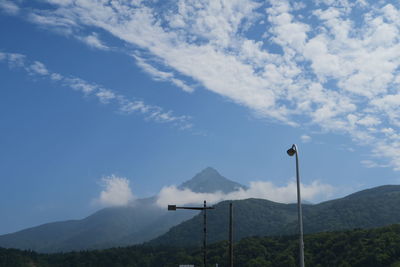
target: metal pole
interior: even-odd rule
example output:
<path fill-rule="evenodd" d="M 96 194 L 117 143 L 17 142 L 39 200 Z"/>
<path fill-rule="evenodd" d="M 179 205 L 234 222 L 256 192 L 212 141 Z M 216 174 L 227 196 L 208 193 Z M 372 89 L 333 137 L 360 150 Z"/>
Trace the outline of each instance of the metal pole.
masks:
<path fill-rule="evenodd" d="M 299 249 L 300 255 L 299 259 L 301 267 L 304 267 L 304 251 L 303 232 L 302 212 L 301 202 L 300 183 L 299 165 L 298 154 L 299 152 L 297 147 L 294 143 L 293 147 L 294 145 L 296 152 L 296 168 L 297 188 L 297 195 L 298 209 L 298 213 L 299 233 L 300 237 L 299 244 Z"/>
<path fill-rule="evenodd" d="M 214 209 L 214 207 L 207 207 L 206 202 L 206 200 L 204 200 L 204 206 L 202 207 L 178 207 L 175 205 L 168 205 L 168 210 L 174 211 L 178 209 L 184 209 L 199 210 L 203 210 L 204 221 L 203 228 L 204 231 L 203 248 L 204 259 L 203 257 L 204 264 L 204 267 L 208 266 L 207 265 L 207 229 L 206 210 L 209 209 Z"/>
<path fill-rule="evenodd" d="M 204 218 L 204 231 L 203 248 L 203 253 L 204 253 L 203 257 L 204 267 L 207 267 L 207 228 L 206 211 L 207 211 L 206 206 L 206 200 L 204 200 L 204 214 L 203 212 Z"/>
<path fill-rule="evenodd" d="M 233 267 L 233 205 L 231 201 L 230 206 L 230 211 L 229 228 L 229 265 L 227 266 L 232 267 Z"/>

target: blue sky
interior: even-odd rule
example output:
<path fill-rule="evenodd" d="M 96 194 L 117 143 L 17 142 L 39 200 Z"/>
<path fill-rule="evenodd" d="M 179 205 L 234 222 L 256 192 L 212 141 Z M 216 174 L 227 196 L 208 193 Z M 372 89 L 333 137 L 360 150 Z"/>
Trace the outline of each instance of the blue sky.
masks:
<path fill-rule="evenodd" d="M 400 94 L 400 11 L 398 1 L 349 1 L 345 0 L 285 1 L 216 0 L 202 1 L 85 1 L 59 0 L 17 1 L 0 0 L 0 168 L 2 185 L 0 189 L 1 212 L 0 234 L 51 221 L 82 218 L 103 207 L 131 203 L 137 198 L 158 195 L 160 204 L 170 201 L 187 203 L 206 198 L 214 202 L 230 198 L 261 197 L 283 202 L 294 201 L 294 159 L 287 156 L 285 151 L 294 143 L 298 143 L 301 155 L 301 173 L 305 200 L 316 202 L 341 196 L 378 185 L 399 183 L 400 155 L 399 114 Z M 250 186 L 249 190 L 233 195 L 210 194 L 204 195 L 180 191 L 175 187 L 208 166 L 212 166 L 228 178 Z"/>

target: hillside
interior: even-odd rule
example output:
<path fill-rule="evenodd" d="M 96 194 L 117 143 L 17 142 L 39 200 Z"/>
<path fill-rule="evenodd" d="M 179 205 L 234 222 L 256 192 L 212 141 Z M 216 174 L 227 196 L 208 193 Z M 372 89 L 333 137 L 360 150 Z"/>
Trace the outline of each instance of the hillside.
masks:
<path fill-rule="evenodd" d="M 338 232 L 329 232 L 305 235 L 304 239 L 305 249 L 305 265 L 316 267 L 400 267 L 400 225 L 393 225 L 381 228 L 365 230 L 359 229 L 355 230 Z M 0 267 L 39 266 L 43 267 L 52 266 L 58 267 L 85 266 L 107 267 L 113 266 L 150 267 L 170 267 L 182 264 L 193 264 L 201 267 L 202 257 L 202 251 L 198 248 L 150 247 L 141 245 L 131 246 L 131 247 L 102 250 L 53 254 L 38 254 L 33 252 L 10 249 L 0 249 Z M 285 236 L 283 237 L 254 237 L 242 239 L 234 245 L 234 266 L 249 267 L 298 267 L 298 236 Z M 228 248 L 227 241 L 208 245 L 208 264 L 213 267 L 217 262 L 220 267 L 227 267 Z"/>
<path fill-rule="evenodd" d="M 52 252 L 108 248 L 110 247 L 131 245 L 141 243 L 152 239 L 168 231 L 171 227 L 180 223 L 196 215 L 199 212 L 191 211 L 175 213 L 167 212 L 167 209 L 156 205 L 156 196 L 149 198 L 136 200 L 133 204 L 126 206 L 104 208 L 85 218 L 80 220 L 73 220 L 49 223 L 27 229 L 18 232 L 0 236 L 0 247 L 26 249 L 42 252 Z M 217 191 L 229 192 L 238 187 L 244 187 L 239 184 L 229 180 L 222 176 L 214 169 L 209 167 L 205 169 L 191 179 L 180 186 L 182 188 L 188 188 L 194 191 L 211 193 Z"/>
<path fill-rule="evenodd" d="M 27 229 L 11 234 L 0 236 L 0 245 L 4 247 L 10 247 L 24 249 L 31 249 L 36 251 L 51 252 L 103 248 L 124 245 L 139 243 L 154 237 L 168 230 L 168 228 L 179 223 L 183 220 L 187 219 L 196 214 L 192 213 L 178 214 L 178 216 L 172 216 L 165 211 L 152 204 L 147 203 L 140 199 L 135 206 L 130 206 L 107 208 L 101 210 L 81 220 L 76 220 L 50 223 Z M 164 222 L 159 228 L 155 227 L 149 231 L 143 231 L 150 225 L 156 223 L 160 217 Z"/>
<path fill-rule="evenodd" d="M 383 226 L 400 222 L 400 186 L 394 185 L 388 185 L 362 191 L 343 198 L 333 200 L 314 205 L 303 205 L 303 212 L 304 232 L 309 233 L 360 228 L 370 228 Z M 297 232 L 297 204 L 284 204 L 258 199 L 246 199 L 248 200 L 233 201 L 234 209 L 234 238 L 238 240 L 245 237 L 254 236 L 272 236 L 293 234 Z M 177 246 L 185 246 L 189 245 L 198 246 L 202 243 L 202 215 L 200 214 L 191 219 L 171 228 L 167 233 L 153 240 L 148 244 L 155 245 L 173 244 Z M 208 238 L 210 242 L 226 240 L 228 235 L 228 200 L 215 205 L 215 209 L 207 212 L 208 226 Z"/>
<path fill-rule="evenodd" d="M 107 248 L 119 246 L 125 246 L 147 242 L 152 245 L 200 246 L 202 241 L 202 215 L 194 211 L 178 212 L 167 212 L 166 208 L 160 208 L 155 203 L 156 197 L 137 200 L 134 205 L 119 207 L 105 208 L 81 220 L 74 220 L 51 223 L 27 229 L 14 233 L 0 236 L 0 247 L 26 249 L 42 252 L 52 252 Z M 329 201 L 314 205 L 303 204 L 304 232 L 309 233 L 359 228 L 373 228 L 400 222 L 400 186 L 387 185 L 358 192 L 342 198 Z M 259 199 L 247 199 L 234 202 L 234 235 L 235 241 L 250 236 L 270 236 L 289 235 L 297 232 L 297 211 L 296 204 L 285 204 Z M 227 179 L 211 168 L 207 168 L 193 177 L 190 181 L 183 183 L 179 188 L 188 188 L 194 191 L 215 190 L 221 191 L 246 187 Z M 208 237 L 210 243 L 228 239 L 228 208 L 229 200 L 215 205 L 215 210 L 208 211 Z M 214 184 L 210 188 L 207 184 Z"/>

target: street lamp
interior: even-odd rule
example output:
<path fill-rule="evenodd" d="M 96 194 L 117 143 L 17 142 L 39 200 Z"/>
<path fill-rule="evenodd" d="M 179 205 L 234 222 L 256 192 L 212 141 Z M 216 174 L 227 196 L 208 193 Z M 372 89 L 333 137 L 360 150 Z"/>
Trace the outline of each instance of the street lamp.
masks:
<path fill-rule="evenodd" d="M 299 258 L 300 263 L 300 267 L 304 267 L 304 251 L 303 232 L 302 211 L 301 204 L 300 185 L 300 181 L 298 157 L 298 149 L 296 145 L 297 144 L 293 144 L 291 148 L 287 150 L 287 154 L 290 156 L 296 155 L 296 170 L 297 190 L 297 195 L 298 213 L 299 233 L 300 237 L 299 244 L 300 257 Z"/>
<path fill-rule="evenodd" d="M 171 211 L 175 211 L 178 209 L 182 209 L 199 210 L 203 210 L 203 223 L 204 227 L 203 246 L 203 259 L 204 267 L 208 266 L 207 265 L 207 226 L 206 213 L 207 209 L 214 209 L 214 207 L 207 207 L 206 202 L 206 200 L 204 200 L 204 204 L 203 207 L 178 207 L 175 205 L 168 205 L 168 210 Z"/>

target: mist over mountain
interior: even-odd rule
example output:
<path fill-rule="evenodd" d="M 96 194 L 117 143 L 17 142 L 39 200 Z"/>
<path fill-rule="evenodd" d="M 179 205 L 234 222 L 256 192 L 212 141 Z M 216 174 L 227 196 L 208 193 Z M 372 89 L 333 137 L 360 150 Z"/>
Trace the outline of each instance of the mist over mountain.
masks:
<path fill-rule="evenodd" d="M 400 185 L 387 185 L 361 191 L 342 198 L 328 201 L 313 205 L 303 204 L 303 221 L 305 233 L 311 233 L 359 228 L 371 228 L 400 223 Z M 261 199 L 233 200 L 234 212 L 234 237 L 236 241 L 245 237 L 254 236 L 271 236 L 297 234 L 297 204 L 283 204 Z M 203 217 L 201 213 L 191 219 L 171 228 L 167 233 L 149 242 L 149 245 L 201 246 L 203 231 Z M 228 239 L 229 201 L 225 201 L 214 205 L 215 209 L 207 211 L 208 239 L 210 243 Z"/>
<path fill-rule="evenodd" d="M 27 229 L 14 233 L 0 236 L 0 247 L 26 249 L 42 252 L 54 252 L 109 248 L 119 246 L 126 246 L 146 242 L 150 245 L 200 246 L 203 232 L 202 225 L 203 216 L 196 211 L 188 210 L 176 212 L 167 212 L 167 205 L 172 203 L 165 203 L 165 207 L 157 203 L 158 197 L 154 197 L 139 199 L 130 205 L 124 206 L 104 208 L 81 220 L 73 220 L 49 223 Z M 342 198 L 315 204 L 303 204 L 303 210 L 304 232 L 308 233 L 359 228 L 372 228 L 400 222 L 400 185 L 388 185 L 361 191 Z M 272 236 L 293 234 L 297 232 L 297 209 L 296 204 L 284 204 L 262 199 L 252 199 L 234 200 L 234 238 L 238 240 L 245 237 L 254 236 Z M 214 168 L 206 168 L 188 181 L 183 183 L 179 186 L 180 190 L 188 189 L 197 193 L 233 192 L 229 190 L 247 189 L 248 188 L 222 176 Z M 228 205 L 230 201 L 224 201 L 215 205 L 215 210 L 208 210 L 208 240 L 213 242 L 227 239 L 228 231 Z"/>
<path fill-rule="evenodd" d="M 161 207 L 156 203 L 157 196 L 148 198 L 138 199 L 131 205 L 104 208 L 85 218 L 80 220 L 71 220 L 49 223 L 26 229 L 13 233 L 0 236 L 0 247 L 26 249 L 42 252 L 52 252 L 107 248 L 111 247 L 138 244 L 152 239 L 168 231 L 171 227 L 180 223 L 192 217 L 198 213 L 197 211 L 174 212 L 176 213 L 167 212 L 167 205 L 171 203 L 165 203 L 165 207 Z M 230 192 L 238 188 L 245 188 L 244 186 L 230 180 L 220 175 L 215 169 L 208 167 L 180 186 L 180 188 L 187 188 L 196 192 L 200 192 L 213 193 L 217 191 Z"/>

